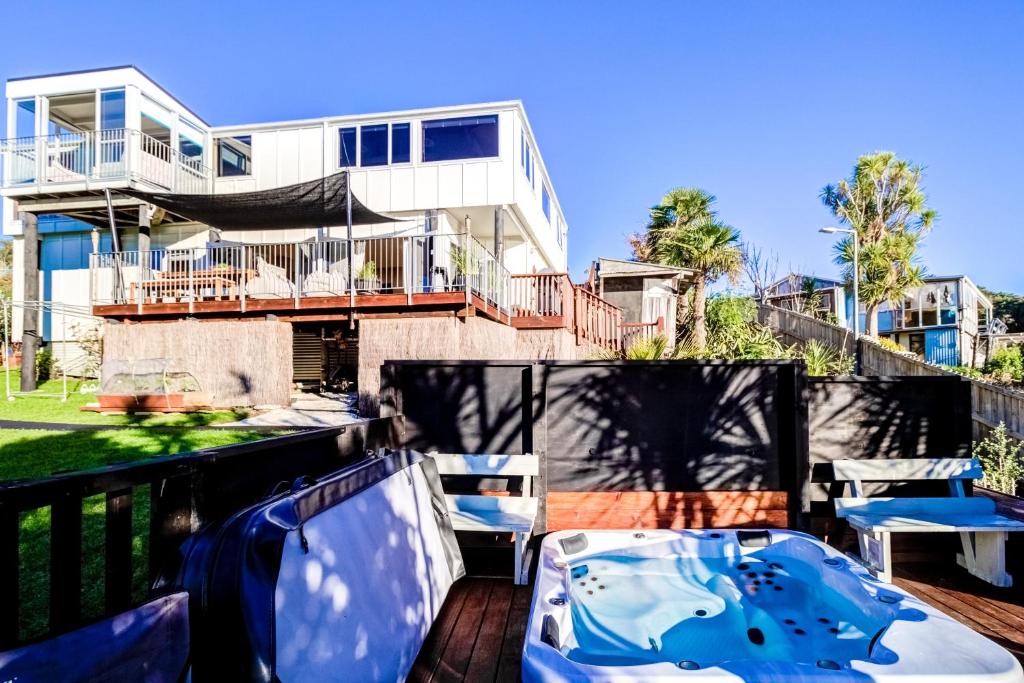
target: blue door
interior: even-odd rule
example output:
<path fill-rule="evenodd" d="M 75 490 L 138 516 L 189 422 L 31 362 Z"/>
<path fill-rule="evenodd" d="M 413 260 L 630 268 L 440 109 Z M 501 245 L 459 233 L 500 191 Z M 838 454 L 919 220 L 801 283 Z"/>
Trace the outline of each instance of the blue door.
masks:
<path fill-rule="evenodd" d="M 957 342 L 958 336 L 955 326 L 946 328 L 930 329 L 925 331 L 925 360 L 929 362 L 944 365 L 959 365 L 960 361 Z"/>

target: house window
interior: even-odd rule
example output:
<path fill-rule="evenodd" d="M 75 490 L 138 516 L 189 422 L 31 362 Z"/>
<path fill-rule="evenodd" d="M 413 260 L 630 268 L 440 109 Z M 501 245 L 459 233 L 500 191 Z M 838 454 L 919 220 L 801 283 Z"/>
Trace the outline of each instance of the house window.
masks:
<path fill-rule="evenodd" d="M 498 156 L 498 115 L 488 115 L 487 116 L 467 117 L 427 121 L 423 121 L 423 148 L 422 157 L 424 162 L 493 157 Z"/>
<path fill-rule="evenodd" d="M 248 176 L 252 174 L 252 136 L 236 136 L 217 139 L 217 171 L 219 177 Z"/>
<path fill-rule="evenodd" d="M 182 118 L 179 122 L 179 150 L 183 156 L 193 159 L 198 159 L 202 157 L 203 151 L 203 133 L 197 127 Z"/>
<path fill-rule="evenodd" d="M 357 130 L 355 127 L 339 129 L 339 167 L 351 167 L 356 166 L 356 150 Z"/>
<path fill-rule="evenodd" d="M 368 125 L 360 127 L 360 166 L 373 166 L 388 165 L 388 124 L 379 124 L 377 125 Z"/>
<path fill-rule="evenodd" d="M 116 90 L 104 91 L 100 93 L 100 129 L 105 130 L 121 129 L 125 127 L 125 92 L 122 88 Z"/>
<path fill-rule="evenodd" d="M 542 209 L 545 215 L 549 222 L 551 218 L 550 203 L 550 199 L 548 189 L 545 183 L 542 187 Z"/>
<path fill-rule="evenodd" d="M 15 137 L 35 137 L 35 118 L 36 108 L 34 99 L 25 99 L 16 101 L 15 106 Z"/>
<path fill-rule="evenodd" d="M 396 123 L 391 125 L 391 163 L 406 163 L 411 160 L 410 147 L 410 123 Z"/>

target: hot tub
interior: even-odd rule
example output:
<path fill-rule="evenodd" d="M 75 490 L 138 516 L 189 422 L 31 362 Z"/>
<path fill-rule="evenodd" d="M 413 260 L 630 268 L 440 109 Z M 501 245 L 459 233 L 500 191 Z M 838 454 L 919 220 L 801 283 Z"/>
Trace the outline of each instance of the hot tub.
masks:
<path fill-rule="evenodd" d="M 864 568 L 809 535 L 788 531 L 695 530 L 691 531 L 588 531 L 560 531 L 547 536 L 542 545 L 523 658 L 523 681 L 877 681 L 1024 681 L 1021 665 L 1003 648 L 896 587 L 877 581 Z"/>

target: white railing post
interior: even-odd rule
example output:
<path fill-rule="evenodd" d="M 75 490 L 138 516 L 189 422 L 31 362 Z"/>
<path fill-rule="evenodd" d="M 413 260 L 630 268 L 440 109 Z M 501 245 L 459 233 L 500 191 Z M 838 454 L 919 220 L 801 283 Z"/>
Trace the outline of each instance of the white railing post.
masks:
<path fill-rule="evenodd" d="M 355 298 L 356 294 L 355 287 L 355 281 L 356 277 L 353 260 L 354 256 L 354 240 L 350 237 L 346 238 L 347 250 L 347 269 L 349 296 L 350 316 L 350 322 L 355 319 Z"/>
<path fill-rule="evenodd" d="M 239 247 L 241 267 L 240 268 L 240 289 L 239 293 L 241 313 L 246 313 L 246 291 L 248 275 L 247 262 L 247 249 L 245 245 Z"/>
<path fill-rule="evenodd" d="M 137 304 L 137 313 L 142 316 L 143 310 L 143 301 L 145 297 L 143 286 L 143 277 L 142 258 L 145 253 L 148 257 L 148 252 L 137 251 L 137 272 L 135 296 Z"/>
<path fill-rule="evenodd" d="M 465 273 L 464 278 L 465 302 L 468 308 L 472 302 L 472 286 L 471 282 L 472 270 L 472 257 L 470 251 L 470 237 L 467 231 L 463 236 L 463 250 L 462 254 Z"/>
<path fill-rule="evenodd" d="M 187 270 L 188 278 L 187 280 L 189 296 L 189 304 L 188 309 L 190 314 L 194 312 L 194 304 L 196 296 L 194 282 L 194 263 L 192 259 L 192 255 L 191 250 L 188 250 L 189 259 L 187 263 Z"/>
<path fill-rule="evenodd" d="M 298 242 L 294 243 L 293 256 L 293 275 L 295 291 L 294 292 L 294 306 L 297 310 L 300 306 L 300 298 L 302 281 L 300 263 L 300 246 Z"/>
<path fill-rule="evenodd" d="M 404 284 L 406 292 L 407 305 L 411 306 L 413 302 L 413 254 L 411 237 L 403 237 L 403 247 L 404 261 L 403 266 Z"/>

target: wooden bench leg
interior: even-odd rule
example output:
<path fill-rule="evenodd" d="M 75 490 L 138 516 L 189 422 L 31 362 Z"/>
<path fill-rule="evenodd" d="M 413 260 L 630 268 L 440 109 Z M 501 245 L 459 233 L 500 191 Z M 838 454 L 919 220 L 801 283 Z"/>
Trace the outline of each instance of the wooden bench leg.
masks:
<path fill-rule="evenodd" d="M 970 534 L 966 532 L 961 532 L 961 536 L 964 547 L 964 554 L 958 554 L 957 560 L 960 565 L 965 567 L 970 573 L 994 585 L 1001 587 L 1012 587 L 1012 577 L 1005 571 L 1005 552 L 1006 532 L 1002 531 L 974 533 L 973 548 L 971 543 Z"/>
<path fill-rule="evenodd" d="M 875 576 L 881 581 L 891 584 L 892 578 L 891 541 L 891 533 L 876 531 L 872 532 L 859 532 L 859 538 L 861 538 L 862 558 L 874 572 Z"/>

